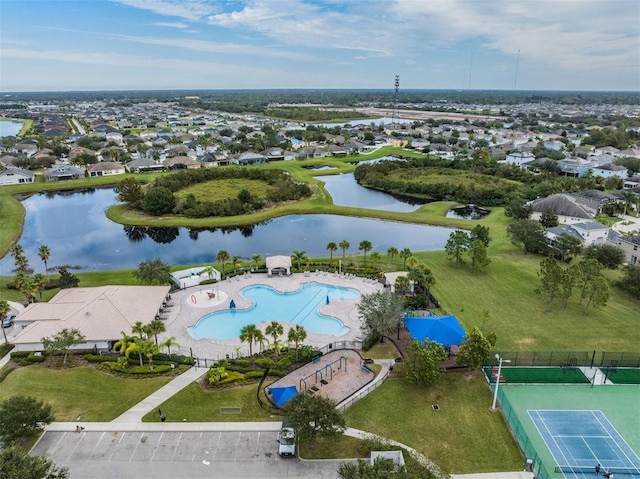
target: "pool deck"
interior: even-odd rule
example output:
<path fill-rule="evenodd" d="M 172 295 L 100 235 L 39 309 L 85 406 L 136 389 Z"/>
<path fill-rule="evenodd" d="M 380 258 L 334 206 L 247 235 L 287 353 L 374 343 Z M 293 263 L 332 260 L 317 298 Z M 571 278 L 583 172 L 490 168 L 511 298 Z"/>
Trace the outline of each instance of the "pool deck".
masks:
<path fill-rule="evenodd" d="M 160 339 L 173 336 L 180 345 L 177 352 L 201 358 L 220 359 L 226 356 L 249 355 L 249 345 L 237 339 L 216 340 L 212 339 L 194 339 L 186 328 L 193 326 L 204 316 L 209 313 L 228 309 L 232 299 L 238 310 L 250 307 L 254 303 L 244 297 L 239 293 L 245 287 L 258 284 L 268 285 L 281 292 L 292 292 L 298 290 L 305 283 L 316 282 L 329 285 L 357 289 L 361 294 L 369 294 L 383 289 L 382 284 L 368 279 L 340 275 L 333 273 L 311 272 L 307 273 L 296 273 L 290 276 L 277 276 L 269 277 L 265 274 L 242 275 L 210 285 L 192 287 L 171 293 L 172 297 L 171 306 L 166 309 L 164 321 L 167 331 L 161 335 Z M 329 304 L 323 304 L 320 308 L 320 313 L 338 318 L 349 330 L 346 334 L 339 336 L 314 333 L 308 330 L 304 344 L 321 347 L 336 341 L 354 341 L 362 338 L 357 308 L 359 298 L 354 299 L 332 299 Z M 282 323 L 285 333 L 281 339 L 286 341 L 290 323 Z M 257 320 L 256 325 L 264 332 L 266 325 Z M 208 293 L 215 293 L 215 297 L 210 298 Z"/>

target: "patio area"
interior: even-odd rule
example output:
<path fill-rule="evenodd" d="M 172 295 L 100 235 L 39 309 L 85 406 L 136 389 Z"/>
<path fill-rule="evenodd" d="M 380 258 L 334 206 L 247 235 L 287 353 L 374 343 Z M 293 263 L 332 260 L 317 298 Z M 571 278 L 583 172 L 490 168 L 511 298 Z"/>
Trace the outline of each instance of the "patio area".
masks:
<path fill-rule="evenodd" d="M 315 282 L 333 286 L 352 288 L 358 290 L 360 294 L 369 294 L 383 289 L 382 284 L 369 279 L 323 272 L 297 273 L 290 276 L 275 276 L 269 277 L 265 274 L 246 274 L 227 279 L 217 283 L 186 288 L 172 293 L 171 305 L 165 309 L 163 315 L 166 331 L 160 338 L 173 336 L 180 345 L 178 349 L 181 354 L 216 360 L 227 357 L 249 356 L 249 344 L 240 342 L 239 338 L 229 339 L 196 339 L 192 337 L 187 328 L 194 326 L 201 318 L 210 313 L 229 309 L 232 300 L 237 310 L 250 308 L 254 303 L 241 295 L 241 290 L 246 287 L 259 284 L 269 286 L 281 292 L 293 292 L 299 290 L 303 284 Z M 323 304 L 319 310 L 322 315 L 335 317 L 341 321 L 348 331 L 340 336 L 314 333 L 308 330 L 304 344 L 320 348 L 336 341 L 355 341 L 363 339 L 357 309 L 358 299 L 334 299 L 328 304 Z M 259 317 L 255 321 L 256 326 L 264 332 L 266 325 Z M 284 334 L 282 339 L 286 339 L 289 328 L 293 326 L 283 321 Z"/>

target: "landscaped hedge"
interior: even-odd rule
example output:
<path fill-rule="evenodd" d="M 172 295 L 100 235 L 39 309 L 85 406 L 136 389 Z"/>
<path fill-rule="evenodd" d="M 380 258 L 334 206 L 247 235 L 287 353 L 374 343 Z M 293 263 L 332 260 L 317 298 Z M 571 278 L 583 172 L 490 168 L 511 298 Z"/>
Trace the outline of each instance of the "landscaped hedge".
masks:
<path fill-rule="evenodd" d="M 149 375 L 162 374 L 171 371 L 171 367 L 168 365 L 154 365 L 152 370 L 149 369 L 149 365 L 137 366 L 127 368 L 123 368 L 119 362 L 103 362 L 97 367 L 100 369 L 105 369 L 110 371 L 124 374 L 139 375 Z"/>
<path fill-rule="evenodd" d="M 9 364 L 6 365 L 0 369 L 0 383 L 13 371 L 18 368 L 17 367 L 17 366 Z"/>
<path fill-rule="evenodd" d="M 16 351 L 11 353 L 11 360 L 18 364 L 22 366 L 27 366 L 29 365 L 43 362 L 48 357 L 44 352 L 36 354 L 36 352 L 30 351 Z"/>
<path fill-rule="evenodd" d="M 3 357 L 11 351 L 14 347 L 15 346 L 11 343 L 6 343 L 0 346 L 0 357 Z"/>
<path fill-rule="evenodd" d="M 367 351 L 373 347 L 380 339 L 380 334 L 375 332 L 371 334 L 367 340 L 363 345 L 363 351 Z"/>

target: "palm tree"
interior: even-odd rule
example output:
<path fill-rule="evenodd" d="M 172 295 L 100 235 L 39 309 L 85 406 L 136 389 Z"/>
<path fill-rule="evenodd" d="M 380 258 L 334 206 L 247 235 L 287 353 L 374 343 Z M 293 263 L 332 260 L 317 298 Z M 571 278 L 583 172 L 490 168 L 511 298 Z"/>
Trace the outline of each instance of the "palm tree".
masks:
<path fill-rule="evenodd" d="M 241 266 L 241 263 L 239 263 L 239 259 L 241 259 L 237 256 L 233 256 L 231 260 L 233 267 L 234 276 L 236 273 L 236 268 Z"/>
<path fill-rule="evenodd" d="M 159 344 L 159 347 L 166 347 L 168 351 L 169 358 L 171 359 L 171 348 L 173 347 L 178 348 L 181 346 L 175 340 L 176 338 L 172 336 L 172 337 L 167 338 Z"/>
<path fill-rule="evenodd" d="M 417 267 L 420 263 L 418 259 L 414 256 L 411 256 L 405 260 L 405 265 L 409 268 L 407 269 L 411 270 Z"/>
<path fill-rule="evenodd" d="M 267 342 L 264 333 L 259 329 L 257 329 L 256 334 L 255 341 L 260 347 L 260 352 L 262 352 L 265 344 Z"/>
<path fill-rule="evenodd" d="M 337 251 L 338 247 L 335 242 L 329 242 L 326 247 L 326 248 L 330 253 L 330 265 L 332 262 L 332 258 L 333 252 Z"/>
<path fill-rule="evenodd" d="M 410 279 L 406 276 L 398 276 L 394 284 L 394 287 L 396 294 L 404 293 L 409 289 L 410 285 Z"/>
<path fill-rule="evenodd" d="M 225 264 L 230 261 L 230 257 L 228 252 L 225 250 L 219 250 L 216 256 L 216 261 L 222 265 L 222 276 L 226 278 L 225 271 Z"/>
<path fill-rule="evenodd" d="M 624 193 L 623 191 L 624 209 L 623 216 L 626 216 L 628 210 L 633 204 L 636 196 L 633 192 L 629 191 L 625 191 Z"/>
<path fill-rule="evenodd" d="M 387 253 L 390 257 L 390 261 L 392 264 L 394 260 L 394 256 L 399 254 L 399 250 L 395 247 L 394 248 L 393 246 L 388 248 Z"/>
<path fill-rule="evenodd" d="M 113 345 L 113 350 L 118 352 L 124 357 L 128 358 L 131 353 L 134 352 L 136 347 L 135 342 L 136 338 L 129 335 L 123 331 L 121 331 L 122 338 L 117 342 Z"/>
<path fill-rule="evenodd" d="M 137 321 L 132 327 L 131 329 L 133 334 L 138 334 L 140 339 L 144 339 L 142 334 L 146 334 L 146 327 L 141 321 Z"/>
<path fill-rule="evenodd" d="M 216 271 L 213 265 L 207 265 L 201 272 L 201 274 L 205 274 L 210 278 L 208 279 L 212 279 L 215 274 L 215 270 Z"/>
<path fill-rule="evenodd" d="M 306 259 L 306 252 L 304 251 L 294 251 L 293 254 L 294 260 L 295 262 L 296 260 L 298 269 L 300 269 L 300 263 Z"/>
<path fill-rule="evenodd" d="M 45 271 L 47 283 L 49 279 L 47 262 L 50 256 L 50 251 L 49 247 L 45 245 L 41 245 L 38 250 L 38 254 L 40 258 L 43 262 L 45 266 Z"/>
<path fill-rule="evenodd" d="M 404 259 L 403 264 L 403 269 L 406 269 L 407 265 L 407 259 L 412 256 L 412 251 L 408 248 L 404 248 L 399 252 L 399 256 Z"/>
<path fill-rule="evenodd" d="M 165 324 L 159 320 L 154 320 L 145 326 L 145 331 L 148 336 L 153 335 L 155 339 L 156 346 L 158 346 L 158 334 L 164 333 L 166 330 Z"/>
<path fill-rule="evenodd" d="M 251 366 L 253 366 L 254 362 L 253 352 L 252 347 L 253 347 L 253 343 L 257 341 L 258 333 L 262 334 L 260 330 L 254 324 L 250 324 L 245 326 L 241 329 L 239 338 L 242 342 L 246 342 L 249 344 L 250 360 Z"/>
<path fill-rule="evenodd" d="M 256 253 L 251 256 L 252 261 L 253 259 L 254 267 L 257 269 L 259 261 L 261 260 L 261 255 Z"/>
<path fill-rule="evenodd" d="M 277 363 L 278 361 L 279 347 L 278 338 L 284 334 L 284 330 L 282 325 L 276 321 L 271 321 L 271 323 L 267 326 L 265 330 L 265 334 L 270 336 L 273 338 L 274 350 L 274 358 Z"/>
<path fill-rule="evenodd" d="M 370 256 L 371 261 L 373 261 L 378 267 L 382 258 L 379 252 L 372 252 Z"/>
<path fill-rule="evenodd" d="M 149 364 L 149 369 L 153 371 L 153 356 L 158 353 L 158 347 L 153 341 L 147 340 L 140 340 L 136 339 L 136 343 L 140 360 L 140 365 L 143 366 L 142 359 L 143 355 L 147 357 Z"/>
<path fill-rule="evenodd" d="M 366 253 L 372 249 L 372 244 L 369 240 L 364 240 L 360 242 L 358 249 L 359 251 L 363 251 L 364 255 L 364 257 L 363 264 L 366 265 Z"/>
<path fill-rule="evenodd" d="M 0 321 L 4 320 L 9 312 L 11 311 L 11 307 L 9 305 L 8 301 L 4 300 L 5 299 L 0 299 Z M 2 327 L 3 334 L 4 336 L 5 344 L 9 343 L 8 342 L 5 329 L 6 328 Z M 2 326 L 1 324 L 0 327 Z"/>
<path fill-rule="evenodd" d="M 346 252 L 349 248 L 350 247 L 350 243 L 346 240 L 344 240 L 339 243 L 339 246 L 342 250 L 342 259 L 344 262 Z"/>
<path fill-rule="evenodd" d="M 307 338 L 307 333 L 305 329 L 300 325 L 294 325 L 296 326 L 288 330 L 288 343 L 295 343 L 296 357 L 296 362 L 298 362 L 298 353 L 299 345 Z"/>
<path fill-rule="evenodd" d="M 43 275 L 39 273 L 38 273 L 33 276 L 32 281 L 33 279 L 33 286 L 40 296 L 40 299 L 42 299 L 42 292 L 48 282 L 48 279 Z"/>

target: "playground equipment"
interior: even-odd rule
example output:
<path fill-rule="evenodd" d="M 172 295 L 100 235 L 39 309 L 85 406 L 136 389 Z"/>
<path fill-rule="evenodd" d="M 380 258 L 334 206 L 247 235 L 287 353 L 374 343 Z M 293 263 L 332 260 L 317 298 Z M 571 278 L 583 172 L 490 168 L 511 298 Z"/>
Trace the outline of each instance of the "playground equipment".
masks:
<path fill-rule="evenodd" d="M 309 389 L 315 392 L 318 390 L 317 385 L 319 381 L 321 386 L 328 384 L 333 380 L 334 367 L 337 363 L 337 370 L 340 371 L 344 366 L 344 371 L 347 372 L 347 362 L 348 358 L 346 356 L 342 356 L 338 359 L 333 361 L 305 377 L 300 380 L 299 389 L 306 392 Z M 307 381 L 313 377 L 314 381 L 313 385 L 310 388 Z"/>

